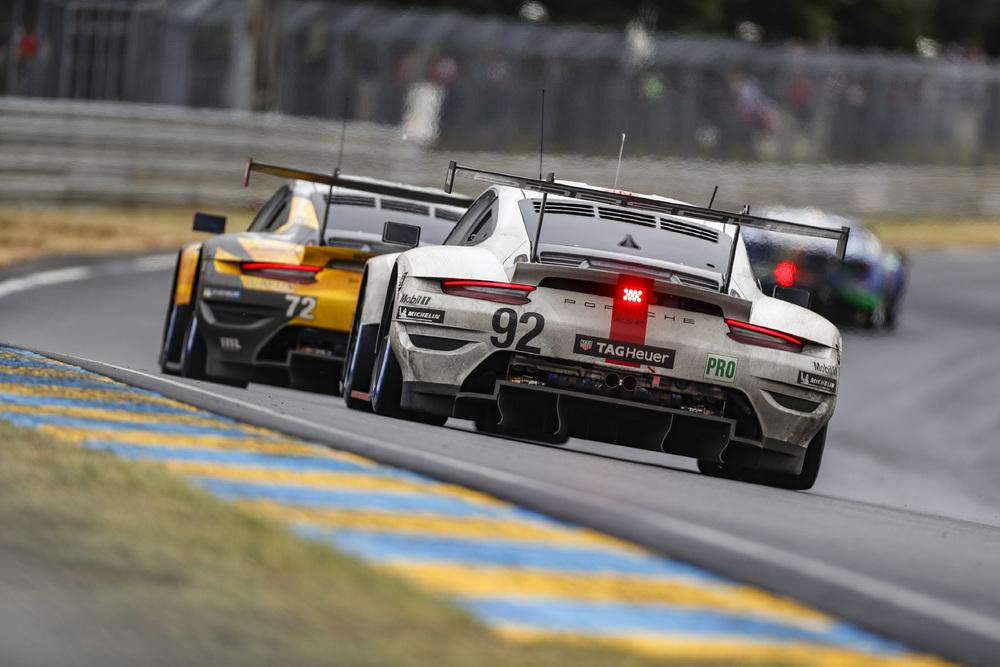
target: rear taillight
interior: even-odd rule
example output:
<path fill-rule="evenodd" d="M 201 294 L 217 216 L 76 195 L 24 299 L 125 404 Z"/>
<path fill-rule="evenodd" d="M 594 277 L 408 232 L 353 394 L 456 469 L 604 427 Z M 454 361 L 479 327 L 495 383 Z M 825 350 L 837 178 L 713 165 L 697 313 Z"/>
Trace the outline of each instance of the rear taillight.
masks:
<path fill-rule="evenodd" d="M 791 261 L 785 260 L 778 263 L 774 270 L 774 275 L 776 283 L 782 287 L 790 287 L 795 283 L 798 272 L 798 267 Z"/>
<path fill-rule="evenodd" d="M 315 282 L 315 276 L 323 267 L 307 265 L 267 262 L 242 262 L 240 268 L 243 273 L 259 277 L 301 284 L 307 284 Z"/>
<path fill-rule="evenodd" d="M 441 281 L 441 287 L 443 292 L 450 295 L 474 298 L 512 305 L 522 305 L 530 302 L 529 294 L 535 290 L 536 286 L 513 283 L 475 280 L 452 279 Z"/>
<path fill-rule="evenodd" d="M 803 341 L 784 332 L 756 325 L 726 318 L 725 323 L 729 326 L 729 337 L 741 343 L 795 352 L 801 352 L 803 348 Z"/>

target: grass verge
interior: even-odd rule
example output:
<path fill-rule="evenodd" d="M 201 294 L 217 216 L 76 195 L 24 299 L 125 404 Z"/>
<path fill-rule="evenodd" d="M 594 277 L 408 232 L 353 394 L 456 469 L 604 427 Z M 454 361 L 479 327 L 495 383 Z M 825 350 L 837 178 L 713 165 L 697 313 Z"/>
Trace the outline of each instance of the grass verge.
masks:
<path fill-rule="evenodd" d="M 182 207 L 154 208 L 113 208 L 0 206 L 0 266 L 57 255 L 99 255 L 142 251 L 175 250 L 184 243 L 205 236 L 191 231 L 193 209 Z M 252 212 L 246 209 L 220 210 L 211 210 L 228 217 L 227 230 L 244 230 L 252 217 Z"/>
<path fill-rule="evenodd" d="M 190 230 L 193 209 L 182 207 L 150 208 L 111 207 L 107 208 L 4 206 L 0 208 L 0 266 L 57 255 L 97 255 L 144 251 L 174 250 L 186 242 L 205 237 Z M 888 246 L 907 248 L 933 248 L 955 246 L 985 246 L 1000 245 L 1000 220 L 968 218 L 957 219 L 935 218 L 872 218 L 867 221 Z M 212 210 L 228 217 L 228 230 L 244 230 L 254 214 L 248 209 Z"/>
<path fill-rule="evenodd" d="M 909 248 L 930 248 L 992 246 L 1000 245 L 1000 220 L 989 218 L 873 218 L 865 220 L 888 247 Z"/>
<path fill-rule="evenodd" d="M 216 500 L 155 465 L 122 460 L 0 422 L 0 620 L 31 616 L 31 606 L 43 608 L 36 616 L 50 620 L 60 633 L 50 639 L 74 657 L 74 664 L 300 665 L 401 666 L 535 666 L 644 665 L 650 662 L 634 655 L 565 644 L 520 644 L 500 639 L 453 606 L 325 546 L 298 539 L 283 527 Z M 11 650 L 11 637 L 1 642 Z M 96 651 L 94 636 L 103 639 Z"/>

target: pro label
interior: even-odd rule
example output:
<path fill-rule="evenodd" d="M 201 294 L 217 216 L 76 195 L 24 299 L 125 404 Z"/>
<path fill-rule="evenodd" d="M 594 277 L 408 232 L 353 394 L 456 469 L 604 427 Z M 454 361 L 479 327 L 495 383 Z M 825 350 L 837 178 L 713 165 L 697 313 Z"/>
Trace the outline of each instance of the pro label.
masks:
<path fill-rule="evenodd" d="M 704 376 L 707 379 L 726 382 L 731 382 L 735 380 L 737 367 L 737 359 L 730 357 L 719 355 L 709 354 L 707 360 Z"/>

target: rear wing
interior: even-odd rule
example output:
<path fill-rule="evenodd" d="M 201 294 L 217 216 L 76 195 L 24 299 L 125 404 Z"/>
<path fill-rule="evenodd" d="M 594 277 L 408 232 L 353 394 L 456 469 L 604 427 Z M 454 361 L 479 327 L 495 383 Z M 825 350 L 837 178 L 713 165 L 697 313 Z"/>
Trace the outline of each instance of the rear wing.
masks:
<path fill-rule="evenodd" d="M 252 171 L 282 178 L 308 181 L 334 187 L 342 187 L 375 194 L 397 197 L 432 204 L 468 208 L 474 200 L 470 197 L 432 189 L 373 180 L 340 174 L 339 171 L 329 174 L 258 162 L 251 157 L 247 161 L 243 181 L 244 187 L 248 187 Z"/>
<path fill-rule="evenodd" d="M 722 291 L 728 293 L 732 270 L 741 227 L 747 227 L 776 232 L 837 241 L 837 258 L 844 259 L 850 232 L 849 227 L 843 226 L 838 230 L 750 215 L 748 211 L 737 213 L 664 200 L 620 191 L 614 191 L 555 181 L 552 173 L 547 180 L 537 179 L 468 167 L 451 160 L 446 174 L 445 191 L 451 193 L 455 177 L 459 173 L 469 174 L 474 180 L 486 183 L 516 187 L 543 193 L 543 208 L 539 216 L 544 215 L 545 197 L 550 194 L 688 218 L 698 221 L 732 225 L 736 227 Z"/>

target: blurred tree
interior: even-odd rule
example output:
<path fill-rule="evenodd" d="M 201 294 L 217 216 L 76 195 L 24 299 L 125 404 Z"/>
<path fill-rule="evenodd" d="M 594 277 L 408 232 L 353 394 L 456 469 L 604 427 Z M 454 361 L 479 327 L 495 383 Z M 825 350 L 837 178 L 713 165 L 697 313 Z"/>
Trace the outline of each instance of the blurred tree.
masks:
<path fill-rule="evenodd" d="M 834 0 L 828 3 L 831 7 L 831 17 L 835 30 L 834 39 L 841 44 L 857 47 L 876 47 L 890 50 L 913 51 L 918 37 L 931 33 L 933 11 L 935 4 L 954 6 L 967 3 L 961 1 L 935 0 Z"/>
<path fill-rule="evenodd" d="M 622 25 L 642 15 L 655 15 L 657 30 L 734 36 L 738 25 L 748 21 L 760 27 L 765 41 L 831 42 L 858 48 L 879 48 L 914 53 L 917 37 L 929 37 L 946 44 L 953 43 L 972 48 L 980 48 L 993 55 L 1000 55 L 1000 0 L 800 0 L 781 2 L 771 0 L 544 0 L 552 22 Z M 481 13 L 498 13 L 517 16 L 524 0 L 412 0 L 409 4 L 452 8 Z"/>

